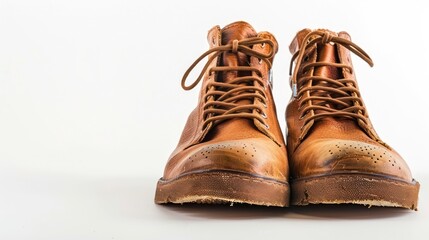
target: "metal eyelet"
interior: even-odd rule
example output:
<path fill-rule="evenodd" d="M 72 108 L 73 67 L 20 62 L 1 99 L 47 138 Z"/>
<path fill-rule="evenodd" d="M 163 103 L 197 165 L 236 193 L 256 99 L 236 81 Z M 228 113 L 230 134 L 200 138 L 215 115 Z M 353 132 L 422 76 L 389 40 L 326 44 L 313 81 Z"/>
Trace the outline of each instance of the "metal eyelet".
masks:
<path fill-rule="evenodd" d="M 271 88 L 272 90 L 273 86 L 273 69 L 271 68 L 268 73 L 268 80 L 270 81 L 268 81 Z"/>
<path fill-rule="evenodd" d="M 267 130 L 270 129 L 269 125 L 268 124 L 264 124 L 264 125 Z"/>
<path fill-rule="evenodd" d="M 350 74 L 353 74 L 353 69 L 348 67 L 344 68 L 344 70 Z"/>
<path fill-rule="evenodd" d="M 267 119 L 267 115 L 263 112 L 260 113 L 260 114 L 262 118 Z"/>
<path fill-rule="evenodd" d="M 261 48 L 264 48 L 265 47 L 265 43 L 262 43 L 261 46 Z"/>
<path fill-rule="evenodd" d="M 258 63 L 259 65 L 262 64 L 262 59 L 259 59 Z"/>

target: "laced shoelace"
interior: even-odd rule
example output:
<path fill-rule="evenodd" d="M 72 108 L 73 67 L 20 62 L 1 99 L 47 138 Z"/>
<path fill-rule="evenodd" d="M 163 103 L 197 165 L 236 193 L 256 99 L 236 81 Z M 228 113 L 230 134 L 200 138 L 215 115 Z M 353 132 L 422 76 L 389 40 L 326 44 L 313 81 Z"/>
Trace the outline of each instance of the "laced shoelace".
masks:
<path fill-rule="evenodd" d="M 291 85 L 293 93 L 293 97 L 300 98 L 307 93 L 309 94 L 303 98 L 298 107 L 300 110 L 304 105 L 308 105 L 301 111 L 300 119 L 305 119 L 304 126 L 313 120 L 317 120 L 328 116 L 335 117 L 345 117 L 360 120 L 366 125 L 368 124 L 362 99 L 359 91 L 356 87 L 356 82 L 352 79 L 332 79 L 327 77 L 315 76 L 308 76 L 304 75 L 297 79 L 299 71 L 305 72 L 310 68 L 325 66 L 346 69 L 352 74 L 353 68 L 346 64 L 327 62 L 315 62 L 307 63 L 303 60 L 316 50 L 316 44 L 319 43 L 323 44 L 332 43 L 338 44 L 348 49 L 364 60 L 371 66 L 373 66 L 373 62 L 366 52 L 349 40 L 335 36 L 328 32 L 320 30 L 309 32 L 303 40 L 304 44 L 300 50 L 293 55 L 290 65 Z M 293 73 L 292 72 L 293 63 L 296 58 L 297 61 Z M 309 81 L 312 81 L 312 86 L 306 86 Z M 306 117 L 309 112 L 311 116 Z"/>
<path fill-rule="evenodd" d="M 259 37 L 254 37 L 241 40 L 233 40 L 232 43 L 211 48 L 200 56 L 188 69 L 182 77 L 181 85 L 184 90 L 191 90 L 200 82 L 207 70 L 209 70 L 210 75 L 216 72 L 225 72 L 232 71 L 254 73 L 247 76 L 238 76 L 228 83 L 215 81 L 209 82 L 207 88 L 204 98 L 205 102 L 204 109 L 204 117 L 203 130 L 211 123 L 217 124 L 228 119 L 237 118 L 258 119 L 268 130 L 269 126 L 264 122 L 267 117 L 262 108 L 254 103 L 255 98 L 259 100 L 265 108 L 266 106 L 266 96 L 261 72 L 258 68 L 249 66 L 218 66 L 208 69 L 213 60 L 224 52 L 243 53 L 248 56 L 256 57 L 267 64 L 269 69 L 271 69 L 271 63 L 269 60 L 274 54 L 274 44 L 271 40 Z M 195 81 L 191 85 L 186 85 L 186 81 L 189 75 L 199 62 L 211 54 L 212 54 Z M 252 49 L 252 46 L 260 43 L 263 47 L 266 44 L 270 45 L 271 49 L 269 53 L 265 54 Z M 250 100 L 248 104 L 243 102 L 239 103 L 242 100 Z"/>

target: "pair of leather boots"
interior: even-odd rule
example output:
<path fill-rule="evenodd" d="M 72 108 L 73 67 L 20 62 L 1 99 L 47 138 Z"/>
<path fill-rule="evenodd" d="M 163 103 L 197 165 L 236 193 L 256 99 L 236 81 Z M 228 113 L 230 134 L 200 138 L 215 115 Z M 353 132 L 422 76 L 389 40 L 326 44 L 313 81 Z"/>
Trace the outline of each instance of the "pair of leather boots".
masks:
<path fill-rule="evenodd" d="M 409 168 L 403 158 L 394 150 L 380 139 L 372 126 L 358 88 L 350 55 L 355 54 L 372 66 L 372 60 L 360 47 L 353 43 L 346 32 L 335 33 L 325 29 L 313 30 L 305 29 L 297 33 L 290 46 L 290 50 L 293 55 L 290 68 L 292 95 L 286 110 L 287 135 L 285 143 L 277 118 L 275 105 L 272 93 L 272 63 L 279 46 L 274 36 L 268 32 L 257 32 L 247 22 L 236 22 L 222 28 L 215 26 L 208 33 L 209 50 L 200 56 L 185 73 L 182 80 L 182 87 L 188 91 L 202 81 L 198 104 L 189 117 L 177 147 L 170 156 L 162 178 L 158 182 L 155 198 L 155 203 L 243 203 L 270 206 L 280 206 L 318 204 L 341 204 L 345 203 L 417 209 L 419 183 L 413 179 Z M 197 79 L 191 85 L 186 85 L 187 77 L 197 64 L 207 56 L 207 61 Z"/>

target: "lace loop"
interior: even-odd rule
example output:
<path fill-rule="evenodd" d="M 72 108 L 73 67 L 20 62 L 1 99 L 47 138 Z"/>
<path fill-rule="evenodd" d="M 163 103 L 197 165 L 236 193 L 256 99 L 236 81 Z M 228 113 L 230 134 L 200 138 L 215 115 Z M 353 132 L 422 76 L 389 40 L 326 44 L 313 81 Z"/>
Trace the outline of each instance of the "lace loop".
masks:
<path fill-rule="evenodd" d="M 367 53 L 357 45 L 352 42 L 348 40 L 334 35 L 326 31 L 321 30 L 317 30 L 311 32 L 305 36 L 302 43 L 308 43 L 303 45 L 301 49 L 294 54 L 291 60 L 290 67 L 290 81 L 293 92 L 293 97 L 297 98 L 296 97 L 298 91 L 294 91 L 294 89 L 297 89 L 297 79 L 298 71 L 301 67 L 302 61 L 306 53 L 306 49 L 316 43 L 319 42 L 323 44 L 329 43 L 331 42 L 339 44 L 346 48 L 355 54 L 368 63 L 372 68 L 373 62 Z M 292 75 L 293 62 L 296 58 L 296 64 Z"/>
<path fill-rule="evenodd" d="M 190 90 L 194 88 L 200 82 L 211 63 L 214 59 L 224 52 L 230 51 L 236 53 L 241 52 L 249 56 L 252 56 L 264 60 L 270 69 L 271 67 L 271 63 L 268 59 L 272 58 L 275 54 L 274 49 L 274 44 L 271 40 L 259 37 L 254 37 L 241 40 L 233 40 L 231 44 L 222 45 L 212 48 L 208 50 L 199 57 L 188 69 L 185 73 L 182 78 L 181 85 L 184 90 Z M 203 68 L 201 72 L 195 81 L 191 84 L 187 86 L 186 81 L 189 75 L 192 71 L 201 61 L 212 53 L 214 53 L 209 59 Z M 271 51 L 265 54 L 258 51 L 252 49 L 252 46 L 257 44 L 267 44 L 271 46 Z"/>
<path fill-rule="evenodd" d="M 238 41 L 236 38 L 234 41 L 233 39 L 232 46 L 232 51 L 233 53 L 237 53 L 238 49 Z"/>
<path fill-rule="evenodd" d="M 323 33 L 321 41 L 322 44 L 326 44 L 331 42 L 333 38 L 333 35 L 331 33 L 327 32 Z"/>

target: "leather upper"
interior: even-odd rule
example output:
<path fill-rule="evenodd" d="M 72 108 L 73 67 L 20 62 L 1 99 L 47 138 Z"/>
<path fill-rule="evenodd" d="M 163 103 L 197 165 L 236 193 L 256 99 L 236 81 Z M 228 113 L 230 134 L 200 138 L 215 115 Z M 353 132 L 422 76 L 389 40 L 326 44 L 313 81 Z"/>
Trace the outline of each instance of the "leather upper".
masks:
<path fill-rule="evenodd" d="M 323 87 L 333 87 L 329 82 L 312 80 L 312 78 L 321 77 L 337 80 L 348 79 L 345 87 L 354 88 L 359 91 L 354 73 L 350 55 L 350 50 L 340 44 L 333 42 L 322 43 L 317 42 L 305 47 L 309 53 L 301 65 L 315 66 L 297 70 L 298 90 L 305 88 L 318 90 L 301 91 L 299 96 L 291 98 L 286 110 L 286 115 L 288 131 L 287 136 L 289 159 L 292 180 L 345 173 L 355 173 L 377 175 L 393 178 L 408 182 L 412 181 L 411 173 L 406 163 L 399 154 L 380 139 L 374 130 L 362 101 L 356 101 L 348 107 L 362 110 L 355 111 L 364 120 L 365 124 L 354 118 L 327 115 L 307 122 L 306 119 L 314 115 L 324 113 L 316 108 L 309 106 L 309 104 L 317 104 L 319 100 L 316 96 L 335 98 L 335 94 L 324 92 Z M 292 54 L 296 53 L 312 40 L 303 41 L 312 31 L 307 28 L 297 33 L 290 46 Z M 350 36 L 345 32 L 335 33 L 328 30 L 317 30 L 322 32 L 320 38 L 329 38 L 333 36 L 350 41 Z M 348 67 L 334 67 L 329 64 L 324 65 L 315 63 L 329 63 L 342 64 Z M 328 108 L 334 104 L 326 102 L 322 105 Z M 317 109 L 310 112 L 305 109 Z M 304 83 L 302 79 L 310 80 Z"/>
<path fill-rule="evenodd" d="M 288 166 L 286 148 L 277 118 L 269 80 L 269 70 L 275 54 L 267 62 L 239 51 L 226 51 L 218 56 L 212 53 L 208 57 L 216 56 L 209 64 L 203 78 L 197 107 L 190 114 L 181 136 L 179 143 L 171 155 L 165 169 L 163 179 L 170 180 L 184 175 L 206 171 L 214 171 L 219 170 L 239 172 L 284 181 L 288 180 Z M 260 121 L 238 117 L 216 122 L 216 121 L 204 125 L 208 114 L 204 114 L 208 107 L 207 102 L 219 100 L 212 96 L 207 97 L 208 91 L 216 91 L 213 82 L 231 83 L 238 77 L 255 76 L 256 72 L 227 71 L 210 72 L 210 69 L 223 66 L 249 66 L 258 70 L 261 74 L 263 86 L 259 86 L 265 96 L 266 102 L 263 102 L 256 98 L 250 99 L 243 99 L 233 104 L 244 105 L 252 104 L 265 111 L 258 113 L 263 117 L 264 123 Z M 222 29 L 218 26 L 213 27 L 208 33 L 208 42 L 211 49 L 228 44 L 235 44 L 239 41 L 254 37 L 270 40 L 273 44 L 257 44 L 250 46 L 252 50 L 261 53 L 277 52 L 278 45 L 273 35 L 267 32 L 257 33 L 247 22 L 235 22 Z M 231 94 L 246 94 L 244 91 Z"/>

